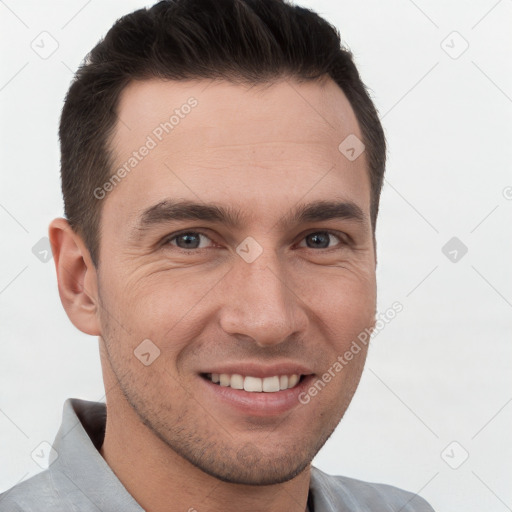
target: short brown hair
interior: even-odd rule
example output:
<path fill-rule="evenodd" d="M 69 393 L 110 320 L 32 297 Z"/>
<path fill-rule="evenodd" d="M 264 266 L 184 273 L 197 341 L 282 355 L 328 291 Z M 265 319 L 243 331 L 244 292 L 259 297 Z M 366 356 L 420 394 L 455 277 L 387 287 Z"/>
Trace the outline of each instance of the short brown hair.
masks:
<path fill-rule="evenodd" d="M 122 90 L 133 80 L 155 78 L 170 80 L 223 79 L 236 83 L 270 83 L 287 77 L 302 81 L 331 77 L 345 93 L 357 117 L 365 145 L 371 188 L 371 222 L 374 235 L 385 166 L 386 146 L 383 130 L 373 103 L 361 79 L 349 51 L 341 45 L 339 33 L 332 25 L 312 11 L 289 3 L 285 0 L 163 0 L 149 8 L 141 9 L 120 18 L 87 56 L 77 72 L 67 94 L 61 116 L 59 131 L 61 150 L 61 175 L 65 214 L 73 230 L 81 235 L 96 268 L 99 262 L 101 203 L 92 192 L 107 181 L 113 173 L 113 154 L 110 145 L 117 119 L 116 111 Z"/>

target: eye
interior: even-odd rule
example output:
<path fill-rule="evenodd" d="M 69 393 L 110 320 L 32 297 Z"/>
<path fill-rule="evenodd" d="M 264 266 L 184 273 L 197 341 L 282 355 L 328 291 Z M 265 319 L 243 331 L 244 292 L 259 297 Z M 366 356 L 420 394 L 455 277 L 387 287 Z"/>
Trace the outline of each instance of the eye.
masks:
<path fill-rule="evenodd" d="M 172 236 L 165 241 L 165 245 L 174 245 L 181 249 L 201 249 L 207 247 L 207 245 L 201 244 L 201 240 L 212 240 L 204 234 L 199 232 L 190 231 L 188 232 L 183 232 Z M 176 240 L 176 244 L 172 243 Z"/>
<path fill-rule="evenodd" d="M 339 233 L 330 231 L 319 231 L 310 233 L 303 238 L 306 244 L 310 243 L 310 245 L 306 245 L 306 247 L 316 249 L 330 249 L 333 247 L 328 247 L 331 239 L 331 237 L 337 238 L 340 243 L 338 245 L 342 246 L 346 244 L 340 232 Z M 304 244 L 299 246 L 304 247 Z"/>
<path fill-rule="evenodd" d="M 208 241 L 212 242 L 211 238 L 201 232 L 191 231 L 187 231 L 172 235 L 163 241 L 164 246 L 170 245 L 188 252 L 196 250 L 204 249 L 208 247 Z M 299 247 L 305 247 L 311 249 L 332 249 L 346 245 L 346 241 L 341 233 L 330 231 L 315 231 L 304 236 Z M 333 238 L 338 239 L 339 243 L 333 247 L 328 247 Z M 302 244 L 306 241 L 306 245 Z"/>

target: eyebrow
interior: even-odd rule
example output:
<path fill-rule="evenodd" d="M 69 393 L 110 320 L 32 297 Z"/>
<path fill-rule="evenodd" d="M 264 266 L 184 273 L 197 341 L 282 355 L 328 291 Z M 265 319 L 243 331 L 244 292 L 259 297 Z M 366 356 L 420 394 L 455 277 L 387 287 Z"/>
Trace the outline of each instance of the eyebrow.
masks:
<path fill-rule="evenodd" d="M 231 228 L 239 228 L 247 220 L 247 216 L 231 206 L 226 206 L 214 203 L 198 203 L 186 200 L 179 200 L 165 199 L 143 211 L 134 230 L 134 235 L 139 236 L 144 232 L 155 226 L 175 221 L 189 220 L 202 221 L 223 224 Z M 278 222 L 279 227 L 338 219 L 353 220 L 365 228 L 367 216 L 357 204 L 351 201 L 334 201 L 321 200 L 306 204 L 299 204 Z"/>

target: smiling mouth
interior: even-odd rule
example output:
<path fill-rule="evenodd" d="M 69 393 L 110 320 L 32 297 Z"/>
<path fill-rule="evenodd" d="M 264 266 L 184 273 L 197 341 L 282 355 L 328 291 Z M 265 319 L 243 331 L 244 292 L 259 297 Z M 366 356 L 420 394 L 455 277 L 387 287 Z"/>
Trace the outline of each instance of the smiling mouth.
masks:
<path fill-rule="evenodd" d="M 296 387 L 306 376 L 297 374 L 283 375 L 278 375 L 261 378 L 252 376 L 244 376 L 240 374 L 210 373 L 201 373 L 201 377 L 213 383 L 223 387 L 230 387 L 234 389 L 242 390 L 256 393 L 260 392 L 271 393 L 282 391 Z"/>

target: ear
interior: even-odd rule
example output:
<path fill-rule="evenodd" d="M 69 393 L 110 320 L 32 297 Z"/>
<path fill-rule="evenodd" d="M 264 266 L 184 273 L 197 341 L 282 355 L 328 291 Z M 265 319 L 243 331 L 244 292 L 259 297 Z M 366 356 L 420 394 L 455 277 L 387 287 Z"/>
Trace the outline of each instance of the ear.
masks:
<path fill-rule="evenodd" d="M 56 218 L 49 224 L 49 236 L 56 268 L 60 299 L 67 314 L 72 323 L 81 331 L 90 335 L 100 335 L 100 327 L 98 311 L 97 276 L 96 269 L 93 264 L 88 251 L 80 236 L 74 232 L 66 218 Z"/>

